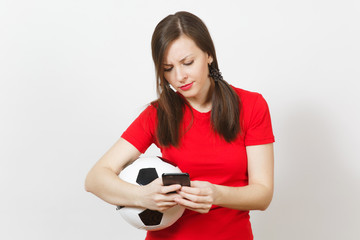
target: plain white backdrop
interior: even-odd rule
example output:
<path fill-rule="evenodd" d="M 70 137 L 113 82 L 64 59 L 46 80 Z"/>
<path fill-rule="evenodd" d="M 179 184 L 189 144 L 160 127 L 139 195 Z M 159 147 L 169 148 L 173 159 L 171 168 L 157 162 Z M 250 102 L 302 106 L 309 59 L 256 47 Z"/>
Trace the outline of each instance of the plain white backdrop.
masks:
<path fill-rule="evenodd" d="M 230 83 L 238 87 L 262 93 L 270 107 L 276 141 L 275 192 L 272 204 L 266 212 L 251 212 L 254 235 L 257 240 L 343 239 L 354 240 L 359 238 L 360 168 L 359 140 L 360 130 L 359 94 L 360 66 L 360 3 L 354 0 L 254 1 L 164 1 L 109 1 L 64 0 L 60 1 L 36 0 L 0 0 L 0 239 L 144 239 L 145 232 L 134 228 L 123 221 L 113 207 L 84 190 L 84 179 L 90 168 L 112 145 L 136 116 L 155 98 L 155 77 L 150 48 L 151 35 L 157 23 L 166 16 L 180 10 L 185 10 L 196 14 L 207 24 L 216 46 L 219 64 L 224 77 Z M 146 154 L 155 156 L 159 152 L 152 146 Z"/>

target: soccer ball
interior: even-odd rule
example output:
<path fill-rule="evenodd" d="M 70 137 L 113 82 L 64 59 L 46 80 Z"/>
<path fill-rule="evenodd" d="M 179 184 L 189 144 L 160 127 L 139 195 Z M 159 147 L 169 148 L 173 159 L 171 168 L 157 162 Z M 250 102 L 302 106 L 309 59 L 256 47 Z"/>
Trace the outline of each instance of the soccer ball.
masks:
<path fill-rule="evenodd" d="M 152 231 L 163 229 L 175 223 L 182 215 L 185 209 L 183 206 L 176 205 L 168 209 L 164 212 L 161 212 L 143 208 L 125 207 L 118 206 L 118 209 L 122 217 L 130 224 L 137 228 Z M 131 164 L 121 171 L 119 177 L 123 180 L 130 183 L 140 185 L 144 185 L 148 184 L 165 173 L 181 173 L 180 169 L 164 161 L 158 157 L 140 157 Z"/>

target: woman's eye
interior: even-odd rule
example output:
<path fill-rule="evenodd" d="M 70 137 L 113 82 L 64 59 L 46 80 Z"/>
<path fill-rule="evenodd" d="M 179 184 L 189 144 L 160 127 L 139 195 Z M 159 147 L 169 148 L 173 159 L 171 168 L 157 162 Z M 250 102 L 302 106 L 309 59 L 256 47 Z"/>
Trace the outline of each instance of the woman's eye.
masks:
<path fill-rule="evenodd" d="M 188 66 L 192 64 L 194 61 L 192 59 L 192 61 L 184 63 L 184 65 Z"/>
<path fill-rule="evenodd" d="M 172 70 L 172 66 L 171 68 L 166 68 L 165 67 L 164 72 L 168 72 Z"/>

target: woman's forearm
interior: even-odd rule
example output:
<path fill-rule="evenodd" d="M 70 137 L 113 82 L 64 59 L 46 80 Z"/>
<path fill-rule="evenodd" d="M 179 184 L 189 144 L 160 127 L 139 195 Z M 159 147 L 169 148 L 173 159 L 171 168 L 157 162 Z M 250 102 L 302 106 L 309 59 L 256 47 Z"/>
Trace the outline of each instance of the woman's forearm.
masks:
<path fill-rule="evenodd" d="M 86 177 L 85 186 L 86 191 L 90 192 L 107 202 L 114 205 L 129 206 L 139 206 L 139 203 L 137 203 L 136 199 L 139 199 L 139 191 L 140 187 L 133 184 L 128 183 L 122 180 L 111 170 L 104 167 L 98 167 L 91 170 Z"/>
<path fill-rule="evenodd" d="M 216 194 L 215 195 L 214 203 L 213 204 L 224 207 L 241 210 L 247 211 L 248 210 L 265 210 L 269 205 L 272 199 L 273 193 L 273 189 L 269 187 L 259 184 L 252 184 L 242 187 L 230 187 L 218 185 L 214 185 Z"/>

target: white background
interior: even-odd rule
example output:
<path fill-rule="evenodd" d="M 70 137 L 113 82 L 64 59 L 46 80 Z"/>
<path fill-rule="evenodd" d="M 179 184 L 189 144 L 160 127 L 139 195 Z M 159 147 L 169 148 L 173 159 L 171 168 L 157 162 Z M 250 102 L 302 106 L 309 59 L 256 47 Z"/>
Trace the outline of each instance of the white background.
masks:
<path fill-rule="evenodd" d="M 150 48 L 150 40 L 154 27 L 163 17 L 180 10 L 186 10 L 194 13 L 204 20 L 212 34 L 217 50 L 220 67 L 225 80 L 238 87 L 262 93 L 270 107 L 276 141 L 275 194 L 271 205 L 266 212 L 251 212 L 255 240 L 340 239 L 354 240 L 359 238 L 360 168 L 359 140 L 360 130 L 359 96 L 360 64 L 360 1 L 341 0 L 265 1 L 164 1 L 96 1 L 74 0 L 51 1 L 47 0 L 0 0 L 0 239 L 143 239 L 146 232 L 136 229 L 124 222 L 112 206 L 86 192 L 83 187 L 85 176 L 92 166 L 119 137 L 124 130 L 148 103 L 156 98 L 154 72 Z M 151 148 L 147 154 L 157 154 L 157 150 Z"/>

